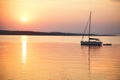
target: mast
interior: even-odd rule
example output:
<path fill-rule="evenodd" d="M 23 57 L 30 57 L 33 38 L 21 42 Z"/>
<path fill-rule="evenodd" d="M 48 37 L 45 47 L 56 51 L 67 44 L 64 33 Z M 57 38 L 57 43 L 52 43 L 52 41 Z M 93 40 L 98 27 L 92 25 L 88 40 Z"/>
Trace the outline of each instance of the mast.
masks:
<path fill-rule="evenodd" d="M 92 12 L 90 10 L 89 22 L 89 40 L 90 42 L 90 37 L 91 33 L 90 35 L 91 31 L 91 16 Z"/>

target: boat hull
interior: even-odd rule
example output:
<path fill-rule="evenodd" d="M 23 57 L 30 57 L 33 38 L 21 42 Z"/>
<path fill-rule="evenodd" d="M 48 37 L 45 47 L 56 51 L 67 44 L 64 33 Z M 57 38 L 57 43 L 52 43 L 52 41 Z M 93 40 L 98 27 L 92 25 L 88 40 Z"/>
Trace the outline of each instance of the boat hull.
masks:
<path fill-rule="evenodd" d="M 104 44 L 102 45 L 104 46 L 112 46 L 112 44 L 108 43 Z"/>
<path fill-rule="evenodd" d="M 102 46 L 102 42 L 90 41 L 81 41 L 81 45 L 92 46 Z"/>

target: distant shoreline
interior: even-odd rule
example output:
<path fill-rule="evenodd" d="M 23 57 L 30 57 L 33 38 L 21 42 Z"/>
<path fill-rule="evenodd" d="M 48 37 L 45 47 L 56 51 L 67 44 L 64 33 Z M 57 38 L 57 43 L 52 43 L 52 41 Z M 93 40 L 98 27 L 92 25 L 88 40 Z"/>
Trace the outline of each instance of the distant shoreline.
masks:
<path fill-rule="evenodd" d="M 77 33 L 72 33 L 58 32 L 42 32 L 28 31 L 14 31 L 4 30 L 0 30 L 0 35 L 29 35 L 42 36 L 83 36 L 83 34 Z M 93 36 L 117 36 L 115 35 L 111 35 L 101 34 L 103 35 L 95 34 L 90 34 Z M 88 36 L 88 34 L 84 34 L 84 36 Z"/>

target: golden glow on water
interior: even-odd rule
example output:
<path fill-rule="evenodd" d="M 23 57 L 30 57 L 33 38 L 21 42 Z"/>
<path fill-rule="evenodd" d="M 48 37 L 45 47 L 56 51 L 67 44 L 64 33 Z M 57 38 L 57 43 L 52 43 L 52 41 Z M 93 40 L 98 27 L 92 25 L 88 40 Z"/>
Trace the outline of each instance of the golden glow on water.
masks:
<path fill-rule="evenodd" d="M 114 45 L 110 46 L 94 47 L 80 46 L 79 42 L 81 37 L 79 36 L 52 36 L 20 36 L 16 35 L 18 36 L 0 36 L 0 62 L 0 75 L 0 80 L 119 80 L 120 70 L 120 56 L 119 52 L 120 46 L 119 37 L 108 37 L 104 36 L 98 37 L 103 41 L 110 40 L 110 42 Z M 115 41 L 119 41 L 118 42 L 114 44 Z"/>
<path fill-rule="evenodd" d="M 27 36 L 22 36 L 22 63 L 26 64 L 26 58 L 27 50 L 26 52 L 27 48 Z"/>

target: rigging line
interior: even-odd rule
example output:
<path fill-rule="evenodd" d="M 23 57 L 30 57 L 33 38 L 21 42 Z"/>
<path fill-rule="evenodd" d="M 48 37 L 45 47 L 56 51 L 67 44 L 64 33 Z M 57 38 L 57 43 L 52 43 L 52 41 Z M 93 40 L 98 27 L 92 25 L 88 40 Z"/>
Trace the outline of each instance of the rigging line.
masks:
<path fill-rule="evenodd" d="M 88 20 L 85 27 L 83 34 L 81 41 L 82 41 L 84 37 L 87 30 L 87 25 L 88 27 L 89 20 Z"/>

